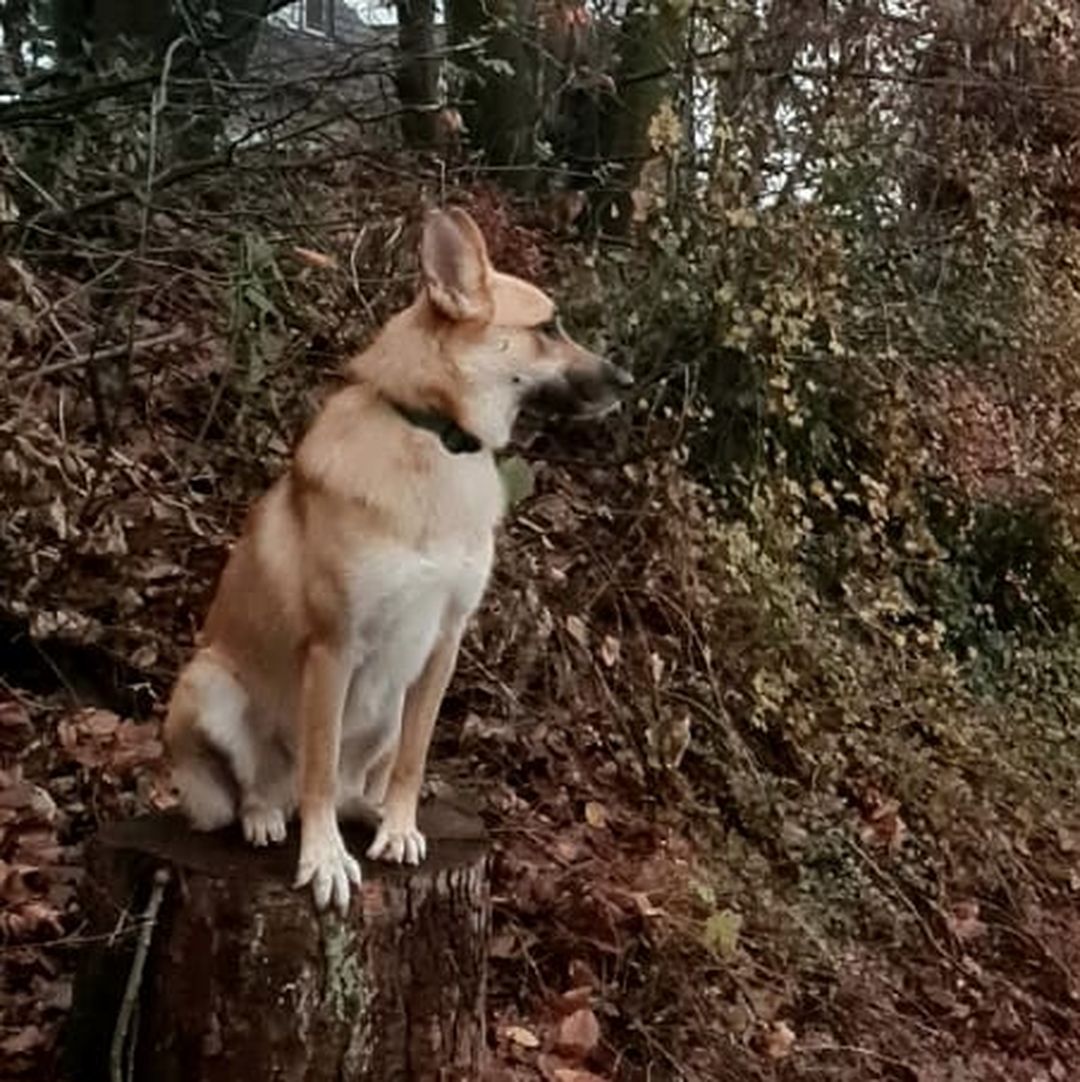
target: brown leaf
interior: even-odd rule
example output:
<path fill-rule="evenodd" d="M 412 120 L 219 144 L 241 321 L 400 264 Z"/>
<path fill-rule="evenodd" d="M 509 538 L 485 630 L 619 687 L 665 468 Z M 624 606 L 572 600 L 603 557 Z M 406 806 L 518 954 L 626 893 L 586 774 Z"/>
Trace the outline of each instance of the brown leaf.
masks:
<path fill-rule="evenodd" d="M 873 804 L 864 814 L 864 821 L 860 831 L 860 836 L 865 843 L 887 848 L 892 851 L 899 850 L 907 833 L 907 826 L 899 814 L 900 804 L 894 799 L 887 799 Z"/>
<path fill-rule="evenodd" d="M 776 1021 L 763 1039 L 763 1050 L 768 1057 L 775 1060 L 786 1058 L 792 1052 L 796 1037 L 794 1032 L 784 1021 Z"/>
<path fill-rule="evenodd" d="M 488 952 L 489 958 L 506 959 L 512 958 L 518 953 L 517 946 L 517 936 L 512 932 L 504 932 L 497 935 L 492 939 Z"/>
<path fill-rule="evenodd" d="M 563 836 L 556 839 L 553 844 L 553 851 L 556 857 L 566 864 L 572 864 L 581 860 L 585 852 L 585 847 L 579 839 L 568 836 Z"/>
<path fill-rule="evenodd" d="M 557 1051 L 565 1056 L 579 1060 L 585 1060 L 596 1047 L 600 1039 L 600 1028 L 594 1012 L 589 1007 L 583 1007 L 561 1019 L 555 1034 L 555 1046 Z"/>
<path fill-rule="evenodd" d="M 615 666 L 619 660 L 621 652 L 621 645 L 620 640 L 610 635 L 606 635 L 601 643 L 600 654 L 601 658 L 605 665 L 610 668 Z"/>
<path fill-rule="evenodd" d="M 15 781 L 0 788 L 0 808 L 14 809 L 26 813 L 33 819 L 52 824 L 57 814 L 56 804 L 46 790 L 28 781 Z"/>
<path fill-rule="evenodd" d="M 35 1025 L 27 1025 L 0 1040 L 0 1052 L 4 1057 L 25 1055 L 46 1044 L 48 1037 L 44 1030 Z"/>
<path fill-rule="evenodd" d="M 83 712 L 77 716 L 77 727 L 85 733 L 94 737 L 104 737 L 110 735 L 116 731 L 120 724 L 121 720 L 115 713 L 105 710 L 94 709 Z"/>
<path fill-rule="evenodd" d="M 568 1015 L 583 1007 L 588 1007 L 592 993 L 592 988 L 588 985 L 580 985 L 566 991 L 556 998 L 553 1005 L 556 1012 L 561 1015 Z"/>
<path fill-rule="evenodd" d="M 116 745 L 110 763 L 114 769 L 125 771 L 141 765 L 156 761 L 162 757 L 164 749 L 160 740 L 157 726 L 152 724 L 123 721 L 116 731 Z"/>
<path fill-rule="evenodd" d="M 301 262 L 311 267 L 327 270 L 337 269 L 338 263 L 335 257 L 318 251 L 295 245 L 292 250 L 293 255 Z"/>
<path fill-rule="evenodd" d="M 973 900 L 956 903 L 952 908 L 950 913 L 946 914 L 946 921 L 949 931 L 961 942 L 968 942 L 984 934 L 987 926 L 979 920 L 979 903 Z"/>
<path fill-rule="evenodd" d="M 565 623 L 567 630 L 575 641 L 585 649 L 588 645 L 588 631 L 585 622 L 579 616 L 571 615 L 566 618 Z"/>
<path fill-rule="evenodd" d="M 508 1026 L 503 1032 L 504 1036 L 513 1043 L 521 1047 L 533 1049 L 540 1046 L 540 1039 L 530 1030 L 522 1026 Z"/>

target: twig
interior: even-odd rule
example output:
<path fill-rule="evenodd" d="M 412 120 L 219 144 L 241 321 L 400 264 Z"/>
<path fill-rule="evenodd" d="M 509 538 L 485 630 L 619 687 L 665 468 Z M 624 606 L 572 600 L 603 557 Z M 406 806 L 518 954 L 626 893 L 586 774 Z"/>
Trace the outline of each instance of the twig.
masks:
<path fill-rule="evenodd" d="M 91 361 L 107 361 L 123 355 L 131 349 L 132 353 L 160 347 L 180 340 L 186 332 L 185 328 L 179 327 L 166 332 L 128 343 L 112 346 L 102 350 L 84 352 L 66 360 L 53 363 L 15 378 L 12 382 L 17 386 L 47 376 L 82 366 Z"/>
<path fill-rule="evenodd" d="M 145 910 L 133 960 L 110 1048 L 110 1082 L 125 1082 L 125 1074 L 122 1063 L 124 1048 L 133 1014 L 136 1007 L 144 968 L 158 914 L 170 876 L 168 869 L 160 867 L 155 873 L 150 897 Z M 132 1056 L 137 1033 L 132 1036 Z"/>
<path fill-rule="evenodd" d="M 910 913 L 922 931 L 926 939 L 949 965 L 955 967 L 957 963 L 955 958 L 942 944 L 934 934 L 929 924 L 895 878 L 883 869 L 860 844 L 850 837 L 846 837 L 845 841 L 855 854 L 860 858 L 879 880 L 892 889 L 903 905 Z"/>
<path fill-rule="evenodd" d="M 832 1044 L 821 1044 L 819 1045 L 796 1045 L 796 1051 L 803 1055 L 816 1054 L 846 1053 L 876 1060 L 882 1063 L 904 1069 L 916 1078 L 920 1074 L 910 1062 L 867 1047 L 854 1045 Z"/>

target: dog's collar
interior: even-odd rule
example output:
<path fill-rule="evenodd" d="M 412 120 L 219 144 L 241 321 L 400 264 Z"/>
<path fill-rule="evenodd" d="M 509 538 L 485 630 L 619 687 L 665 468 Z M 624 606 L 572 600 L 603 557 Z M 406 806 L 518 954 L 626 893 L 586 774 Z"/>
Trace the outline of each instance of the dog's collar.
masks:
<path fill-rule="evenodd" d="M 434 410 L 414 409 L 392 399 L 388 399 L 389 404 L 405 420 L 414 426 L 431 432 L 438 436 L 445 449 L 452 454 L 462 454 L 475 453 L 483 448 L 482 442 L 474 435 L 463 428 L 447 415 Z"/>

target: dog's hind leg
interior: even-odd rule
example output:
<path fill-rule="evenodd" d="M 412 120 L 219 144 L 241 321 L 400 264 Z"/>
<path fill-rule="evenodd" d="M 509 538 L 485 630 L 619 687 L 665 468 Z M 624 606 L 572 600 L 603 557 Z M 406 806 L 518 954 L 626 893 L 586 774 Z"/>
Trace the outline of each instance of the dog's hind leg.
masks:
<path fill-rule="evenodd" d="M 284 840 L 286 819 L 292 808 L 291 762 L 284 752 L 269 745 L 253 731 L 248 716 L 251 706 L 249 696 L 234 675 L 208 653 L 197 655 L 181 676 L 173 696 L 164 730 L 174 763 L 173 778 L 180 794 L 180 803 L 196 830 L 214 830 L 229 824 L 239 814 L 245 837 L 256 846 Z"/>
<path fill-rule="evenodd" d="M 209 832 L 224 827 L 236 818 L 239 788 L 227 748 L 221 747 L 211 734 L 242 723 L 243 704 L 238 698 L 239 687 L 229 688 L 227 681 L 233 679 L 202 656 L 196 656 L 181 674 L 173 693 L 164 726 L 164 735 L 172 766 L 172 781 L 178 791 L 181 808 L 195 829 Z M 211 732 L 207 732 L 204 723 L 208 714 L 212 719 Z"/>

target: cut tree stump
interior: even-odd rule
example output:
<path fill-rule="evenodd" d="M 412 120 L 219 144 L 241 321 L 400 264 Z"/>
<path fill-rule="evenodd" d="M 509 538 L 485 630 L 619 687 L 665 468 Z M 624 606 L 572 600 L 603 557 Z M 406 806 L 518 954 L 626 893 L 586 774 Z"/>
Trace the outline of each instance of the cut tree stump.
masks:
<path fill-rule="evenodd" d="M 256 850 L 243 842 L 237 829 L 211 834 L 193 833 L 178 815 L 160 815 L 109 825 L 90 845 L 84 904 L 91 924 L 66 1041 L 68 1074 L 77 1082 L 394 1082 L 398 1080 L 475 1080 L 481 1077 L 485 1048 L 485 969 L 490 917 L 488 850 L 481 824 L 447 803 L 422 807 L 419 824 L 429 839 L 428 858 L 416 869 L 363 861 L 364 882 L 345 917 L 316 913 L 309 890 L 292 889 L 298 852 L 295 823 L 285 846 Z M 343 832 L 351 853 L 362 854 L 370 842 L 369 830 L 346 827 Z M 156 902 L 159 907 L 152 928 L 146 917 Z"/>

